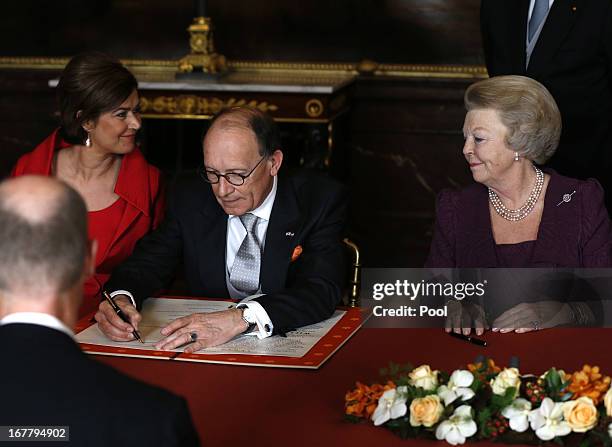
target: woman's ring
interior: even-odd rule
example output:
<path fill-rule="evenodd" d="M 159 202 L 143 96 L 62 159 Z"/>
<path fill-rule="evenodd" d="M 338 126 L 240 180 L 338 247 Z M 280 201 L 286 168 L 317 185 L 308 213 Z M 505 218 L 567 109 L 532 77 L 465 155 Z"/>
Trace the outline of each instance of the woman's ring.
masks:
<path fill-rule="evenodd" d="M 191 332 L 189 335 L 191 342 L 195 342 L 197 339 L 197 333 L 195 332 Z"/>

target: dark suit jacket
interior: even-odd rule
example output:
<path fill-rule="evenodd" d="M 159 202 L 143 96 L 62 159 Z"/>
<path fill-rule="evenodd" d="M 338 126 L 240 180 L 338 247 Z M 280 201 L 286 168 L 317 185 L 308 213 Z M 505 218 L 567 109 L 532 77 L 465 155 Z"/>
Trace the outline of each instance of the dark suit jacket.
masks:
<path fill-rule="evenodd" d="M 583 181 L 562 176 L 549 169 L 551 177 L 546 193 L 544 207 L 531 263 L 521 267 L 599 267 L 606 268 L 612 266 L 612 231 L 609 218 L 603 203 L 603 192 L 600 185 L 594 180 Z M 487 188 L 481 184 L 475 183 L 459 191 L 442 191 L 439 196 L 436 212 L 436 226 L 426 267 L 452 268 L 456 267 L 471 268 L 499 267 L 489 213 Z M 565 194 L 573 193 L 570 201 L 561 203 Z"/>
<path fill-rule="evenodd" d="M 561 143 L 550 164 L 562 174 L 580 178 L 595 177 L 602 181 L 606 190 L 612 150 L 612 2 L 608 0 L 555 0 L 531 56 L 529 67 L 525 69 L 526 53 L 526 35 L 529 0 L 481 0 L 481 27 L 487 68 L 490 76 L 513 74 L 524 75 L 537 80 L 547 87 L 555 99 L 560 109 L 563 121 Z"/>
<path fill-rule="evenodd" d="M 195 446 L 199 444 L 185 400 L 159 388 L 143 384 L 89 358 L 81 352 L 76 343 L 67 335 L 59 331 L 39 325 L 14 323 L 0 326 L 0 350 L 4 359 L 0 371 L 0 382 L 2 386 L 2 402 L 0 406 L 0 425 L 18 425 L 69 426 L 70 443 L 57 445 L 89 446 Z"/>
<path fill-rule="evenodd" d="M 346 190 L 340 185 L 329 178 L 306 173 L 290 177 L 279 177 L 276 196 L 268 226 L 260 273 L 260 286 L 265 296 L 256 299 L 264 308 L 273 322 L 275 333 L 281 333 L 328 318 L 340 301 L 342 285 L 345 277 L 345 262 L 341 236 L 345 224 L 347 201 Z M 145 298 L 169 284 L 178 265 L 183 261 L 187 283 L 193 295 L 208 297 L 229 297 L 226 285 L 226 251 L 227 216 L 217 202 L 209 185 L 195 175 L 181 185 L 172 196 L 165 219 L 160 228 L 140 241 L 131 257 L 114 272 L 106 287 L 109 291 L 124 289 L 134 294 L 139 306 Z M 292 262 L 292 255 L 299 244 L 303 249 L 301 256 Z"/>

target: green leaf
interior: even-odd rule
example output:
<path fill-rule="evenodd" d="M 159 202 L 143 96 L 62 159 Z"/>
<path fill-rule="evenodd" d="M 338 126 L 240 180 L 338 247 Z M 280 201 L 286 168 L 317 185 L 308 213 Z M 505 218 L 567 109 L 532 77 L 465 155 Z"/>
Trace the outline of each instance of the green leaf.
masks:
<path fill-rule="evenodd" d="M 552 440 L 556 443 L 561 446 L 564 446 L 564 442 L 562 438 L 560 437 L 556 437 Z"/>
<path fill-rule="evenodd" d="M 514 400 L 516 393 L 516 387 L 510 387 L 505 390 L 504 395 L 493 394 L 491 398 L 491 407 L 496 410 L 500 410 L 511 404 Z"/>
<path fill-rule="evenodd" d="M 476 416 L 477 425 L 480 429 L 480 434 L 485 437 L 489 437 L 489 431 L 486 426 L 486 423 L 490 420 L 492 416 L 492 412 L 489 408 L 485 408 L 477 413 Z"/>
<path fill-rule="evenodd" d="M 347 422 L 352 423 L 359 423 L 365 419 L 352 415 L 345 414 L 344 417 Z"/>
<path fill-rule="evenodd" d="M 550 368 L 546 375 L 546 387 L 548 392 L 552 394 L 557 394 L 561 389 L 562 385 L 562 381 L 560 376 L 558 372 L 555 368 Z"/>

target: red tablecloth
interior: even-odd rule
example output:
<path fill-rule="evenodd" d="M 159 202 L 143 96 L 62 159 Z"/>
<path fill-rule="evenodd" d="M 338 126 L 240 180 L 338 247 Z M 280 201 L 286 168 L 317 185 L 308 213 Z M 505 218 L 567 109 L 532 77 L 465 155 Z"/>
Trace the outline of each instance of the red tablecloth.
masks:
<path fill-rule="evenodd" d="M 612 374 L 612 329 L 555 329 L 526 334 L 487 334 L 488 347 L 484 348 L 450 337 L 440 329 L 362 329 L 320 369 L 315 371 L 204 364 L 98 356 L 99 360 L 141 380 L 164 387 L 187 398 L 192 414 L 203 444 L 207 446 L 257 446 L 274 447 L 282 445 L 299 446 L 363 446 L 378 445 L 406 447 L 407 443 L 386 430 L 367 424 L 350 424 L 343 421 L 344 393 L 353 387 L 356 380 L 368 383 L 379 379 L 378 370 L 392 361 L 396 363 L 429 364 L 434 368 L 451 371 L 473 361 L 480 354 L 494 358 L 499 365 L 506 366 L 511 356 L 519 356 L 521 372 L 539 374 L 553 365 L 570 373 L 586 363 L 599 365 L 604 373 Z M 417 443 L 428 446 L 447 445 L 441 442 L 421 441 Z"/>

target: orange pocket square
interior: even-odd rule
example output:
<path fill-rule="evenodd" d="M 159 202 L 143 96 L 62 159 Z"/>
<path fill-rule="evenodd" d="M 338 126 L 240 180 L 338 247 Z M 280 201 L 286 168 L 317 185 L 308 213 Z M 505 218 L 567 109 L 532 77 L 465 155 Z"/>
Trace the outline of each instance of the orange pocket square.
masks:
<path fill-rule="evenodd" d="M 303 249 L 301 245 L 297 245 L 294 249 L 292 254 L 291 257 L 291 262 L 293 262 L 297 260 L 300 256 L 302 253 Z"/>

